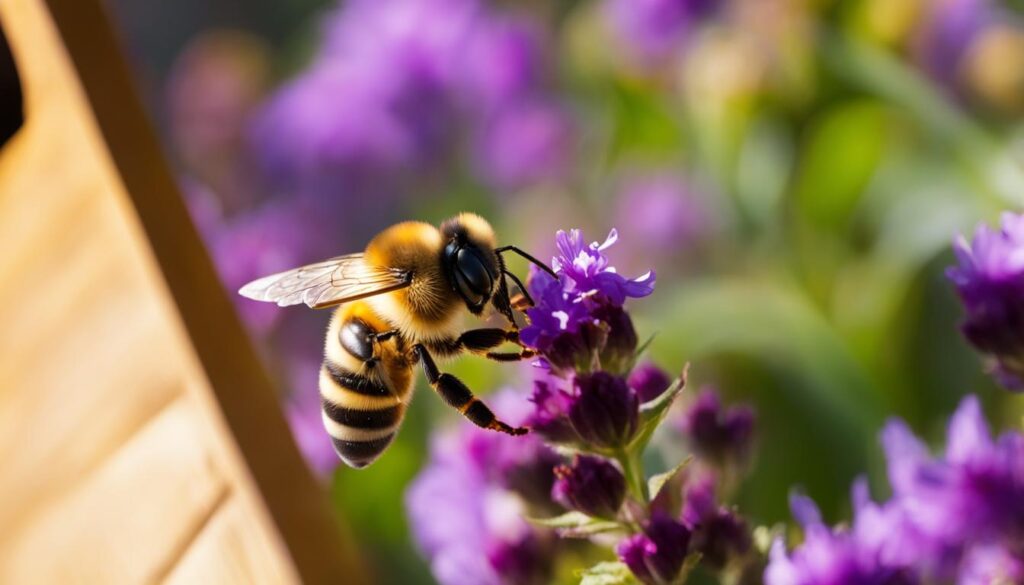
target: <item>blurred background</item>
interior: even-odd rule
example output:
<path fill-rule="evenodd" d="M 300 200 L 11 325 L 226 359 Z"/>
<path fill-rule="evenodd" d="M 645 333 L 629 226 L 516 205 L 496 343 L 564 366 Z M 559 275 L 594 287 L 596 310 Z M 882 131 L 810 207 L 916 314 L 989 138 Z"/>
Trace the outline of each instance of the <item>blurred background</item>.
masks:
<path fill-rule="evenodd" d="M 501 238 L 549 260 L 556 230 L 581 227 L 589 240 L 602 240 L 613 226 L 621 235 L 612 257 L 626 275 L 657 270 L 656 294 L 632 307 L 641 339 L 654 334 L 649 357 L 673 372 L 692 361 L 692 382 L 715 385 L 730 400 L 751 402 L 758 411 L 758 457 L 737 502 L 747 517 L 763 524 L 786 520 L 789 487 L 801 484 L 832 521 L 846 516 L 850 480 L 865 469 L 881 477 L 877 433 L 887 416 L 901 416 L 926 437 L 937 438 L 961 395 L 977 392 L 999 427 L 1020 420 L 1021 408 L 995 389 L 956 328 L 962 311 L 943 272 L 952 261 L 951 239 L 1024 200 L 1024 2 L 1015 0 L 579 0 L 503 2 L 482 0 L 204 1 L 109 0 L 143 91 L 191 210 L 228 290 L 271 272 L 361 249 L 373 234 L 395 221 L 415 218 L 435 223 L 458 211 L 473 210 L 492 220 Z M 367 470 L 341 469 L 321 428 L 316 382 L 328 312 L 276 308 L 236 298 L 236 304 L 275 378 L 296 439 L 357 535 L 382 583 L 430 583 L 430 573 L 411 541 L 403 506 L 403 492 L 424 462 L 431 432 L 458 420 L 423 384 L 396 444 Z M 482 396 L 507 386 L 529 390 L 529 369 L 466 358 L 450 367 Z"/>

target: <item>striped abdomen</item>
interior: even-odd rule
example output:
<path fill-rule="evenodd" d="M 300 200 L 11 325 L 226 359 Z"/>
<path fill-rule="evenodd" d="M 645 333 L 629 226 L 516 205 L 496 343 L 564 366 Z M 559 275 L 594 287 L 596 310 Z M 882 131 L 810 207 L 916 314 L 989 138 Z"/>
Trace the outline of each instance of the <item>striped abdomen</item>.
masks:
<path fill-rule="evenodd" d="M 392 339 L 385 342 L 373 342 L 372 335 L 387 330 L 387 325 L 381 321 L 360 302 L 339 308 L 328 330 L 324 360 L 319 381 L 324 425 L 340 458 L 349 466 L 361 468 L 371 464 L 390 445 L 404 417 L 408 393 L 411 388 L 411 372 L 406 360 L 395 347 L 399 340 Z"/>

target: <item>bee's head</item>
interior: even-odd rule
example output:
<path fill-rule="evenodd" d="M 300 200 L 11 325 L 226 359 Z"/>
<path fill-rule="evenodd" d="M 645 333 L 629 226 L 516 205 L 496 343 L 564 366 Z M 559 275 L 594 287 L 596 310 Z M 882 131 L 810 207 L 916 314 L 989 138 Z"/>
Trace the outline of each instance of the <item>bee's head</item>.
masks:
<path fill-rule="evenodd" d="M 495 244 L 495 236 L 489 224 L 479 216 L 469 213 L 463 213 L 444 222 L 440 227 L 445 239 L 441 260 L 448 280 L 453 289 L 462 299 L 471 313 L 480 314 L 493 296 L 502 272 L 500 261 L 494 250 Z"/>

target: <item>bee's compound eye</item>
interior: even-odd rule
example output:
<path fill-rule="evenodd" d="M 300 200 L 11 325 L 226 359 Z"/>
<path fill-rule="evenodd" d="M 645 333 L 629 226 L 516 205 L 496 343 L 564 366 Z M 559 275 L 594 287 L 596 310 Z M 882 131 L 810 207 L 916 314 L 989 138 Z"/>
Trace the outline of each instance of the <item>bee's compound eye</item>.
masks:
<path fill-rule="evenodd" d="M 342 325 L 339 332 L 339 340 L 343 348 L 350 354 L 363 361 L 369 361 L 373 356 L 373 345 L 370 328 L 363 322 L 359 320 L 351 320 Z"/>
<path fill-rule="evenodd" d="M 464 248 L 459 250 L 456 259 L 456 268 L 455 273 L 457 284 L 463 296 L 472 303 L 478 305 L 484 302 L 491 292 L 493 285 L 493 278 L 477 252 L 471 249 Z"/>

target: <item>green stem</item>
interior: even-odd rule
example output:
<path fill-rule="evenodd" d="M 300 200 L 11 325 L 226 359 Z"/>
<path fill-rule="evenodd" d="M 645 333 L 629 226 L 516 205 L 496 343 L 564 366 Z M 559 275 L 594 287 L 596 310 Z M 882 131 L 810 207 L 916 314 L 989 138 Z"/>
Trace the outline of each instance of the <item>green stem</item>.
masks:
<path fill-rule="evenodd" d="M 649 502 L 649 498 L 642 463 L 634 456 L 629 453 L 624 449 L 621 449 L 616 452 L 615 457 L 622 467 L 629 489 L 637 500 L 646 506 Z"/>

